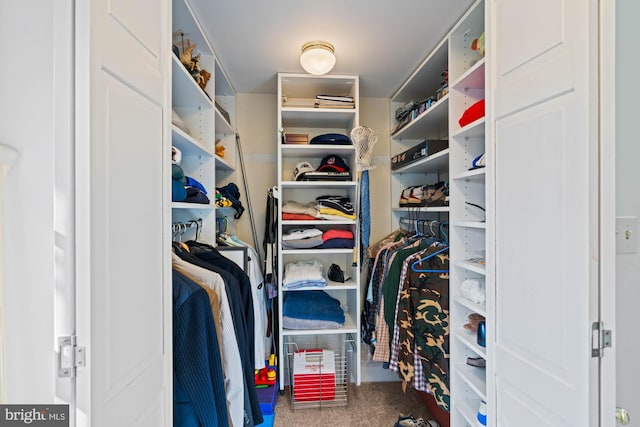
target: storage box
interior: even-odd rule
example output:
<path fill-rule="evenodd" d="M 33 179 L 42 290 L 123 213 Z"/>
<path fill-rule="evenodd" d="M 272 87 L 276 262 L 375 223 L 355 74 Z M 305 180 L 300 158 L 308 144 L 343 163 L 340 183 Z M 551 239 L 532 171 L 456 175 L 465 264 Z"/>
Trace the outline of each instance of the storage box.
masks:
<path fill-rule="evenodd" d="M 310 350 L 298 351 L 294 353 L 293 374 L 293 392 L 295 401 L 312 401 L 331 400 L 335 399 L 336 388 L 335 363 L 335 356 L 333 351 L 327 350 L 314 349 Z"/>
<path fill-rule="evenodd" d="M 399 168 L 423 158 L 427 157 L 445 149 L 448 148 L 448 140 L 426 140 L 401 153 L 396 155 L 391 158 L 391 169 L 395 170 Z"/>
<path fill-rule="evenodd" d="M 275 414 L 266 414 L 268 415 L 263 414 L 263 423 L 259 424 L 260 427 L 272 427 L 274 426 L 274 422 Z"/>
<path fill-rule="evenodd" d="M 274 414 L 278 396 L 278 385 L 276 381 L 276 384 L 269 386 L 265 388 L 256 388 L 257 395 L 261 410 L 264 415 L 269 415 Z"/>
<path fill-rule="evenodd" d="M 284 143 L 287 144 L 308 144 L 308 134 L 301 134 L 287 133 L 285 134 L 284 135 Z"/>

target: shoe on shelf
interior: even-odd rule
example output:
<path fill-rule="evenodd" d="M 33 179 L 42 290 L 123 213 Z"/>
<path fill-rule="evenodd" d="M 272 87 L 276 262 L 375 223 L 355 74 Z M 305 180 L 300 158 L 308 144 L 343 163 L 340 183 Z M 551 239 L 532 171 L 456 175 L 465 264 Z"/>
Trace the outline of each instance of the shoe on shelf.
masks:
<path fill-rule="evenodd" d="M 399 416 L 398 421 L 394 425 L 394 427 L 440 427 L 439 423 L 434 420 L 425 420 L 422 418 L 414 418 L 411 414 L 406 416 Z"/>
<path fill-rule="evenodd" d="M 484 358 L 480 357 L 475 358 L 471 357 L 467 357 L 466 363 L 470 366 L 481 368 L 485 368 L 486 366 L 486 361 Z"/>

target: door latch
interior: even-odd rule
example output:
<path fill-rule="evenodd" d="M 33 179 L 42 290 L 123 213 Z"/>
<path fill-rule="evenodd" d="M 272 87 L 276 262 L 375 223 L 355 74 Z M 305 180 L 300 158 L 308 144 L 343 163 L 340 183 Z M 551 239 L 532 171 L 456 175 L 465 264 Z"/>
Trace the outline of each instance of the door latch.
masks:
<path fill-rule="evenodd" d="M 612 334 L 611 330 L 605 330 L 603 322 L 592 322 L 592 357 L 604 357 L 604 349 L 608 347 L 612 347 Z"/>
<path fill-rule="evenodd" d="M 76 376 L 76 367 L 85 367 L 85 357 L 86 351 L 85 347 L 78 347 L 76 344 L 76 336 L 65 336 L 58 338 L 59 351 L 58 368 L 58 377 L 65 378 L 72 378 Z"/>

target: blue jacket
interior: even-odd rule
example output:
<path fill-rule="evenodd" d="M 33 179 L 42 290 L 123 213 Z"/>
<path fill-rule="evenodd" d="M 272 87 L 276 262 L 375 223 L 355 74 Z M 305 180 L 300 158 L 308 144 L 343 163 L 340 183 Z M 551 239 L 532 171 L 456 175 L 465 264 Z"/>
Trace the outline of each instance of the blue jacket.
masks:
<path fill-rule="evenodd" d="M 173 271 L 173 339 L 174 361 L 174 427 L 229 427 L 221 359 L 209 298 L 204 289 L 177 271 Z"/>

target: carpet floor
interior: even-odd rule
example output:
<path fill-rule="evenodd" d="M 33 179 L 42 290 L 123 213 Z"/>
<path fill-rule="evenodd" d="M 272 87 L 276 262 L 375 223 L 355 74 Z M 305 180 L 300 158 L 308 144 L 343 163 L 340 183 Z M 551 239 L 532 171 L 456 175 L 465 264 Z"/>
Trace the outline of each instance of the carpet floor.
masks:
<path fill-rule="evenodd" d="M 289 427 L 294 426 L 317 427 L 393 427 L 399 416 L 410 414 L 417 418 L 430 419 L 430 412 L 413 390 L 403 393 L 400 382 L 377 382 L 375 383 L 364 383 L 358 387 L 349 385 L 348 394 L 348 405 L 341 407 L 332 407 L 292 409 L 291 397 L 287 386 L 284 395 L 279 395 L 275 410 L 274 427 Z"/>

